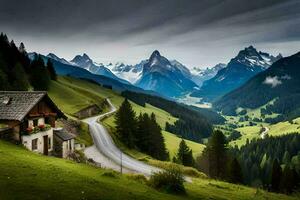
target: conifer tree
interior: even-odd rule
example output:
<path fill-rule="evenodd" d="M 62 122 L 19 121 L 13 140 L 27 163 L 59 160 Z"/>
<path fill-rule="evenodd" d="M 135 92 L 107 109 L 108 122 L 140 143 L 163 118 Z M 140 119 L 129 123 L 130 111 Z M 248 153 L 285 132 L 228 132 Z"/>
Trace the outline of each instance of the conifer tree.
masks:
<path fill-rule="evenodd" d="M 279 191 L 279 186 L 281 181 L 282 171 L 281 167 L 277 159 L 276 158 L 273 162 L 272 172 L 271 177 L 271 187 L 272 191 L 277 192 Z"/>
<path fill-rule="evenodd" d="M 150 119 L 150 130 L 151 139 L 150 143 L 151 151 L 151 155 L 160 160 L 165 160 L 169 159 L 169 155 L 167 151 L 165 146 L 164 139 L 161 132 L 161 128 L 157 122 L 156 123 L 156 118 L 154 114 L 155 113 L 152 113 Z"/>
<path fill-rule="evenodd" d="M 176 162 L 181 164 L 185 166 L 193 166 L 194 164 L 194 160 L 192 154 L 192 150 L 187 146 L 186 142 L 182 139 L 179 145 L 178 151 L 175 159 Z"/>
<path fill-rule="evenodd" d="M 1 67 L 0 70 L 0 90 L 8 90 L 10 89 L 8 83 L 7 77 L 5 73 L 1 70 Z"/>
<path fill-rule="evenodd" d="M 137 130 L 137 124 L 135 112 L 133 110 L 131 105 L 127 99 L 125 99 L 116 113 L 115 117 L 116 127 L 116 131 L 122 142 L 130 148 L 134 148 L 135 144 L 136 138 L 135 138 Z"/>
<path fill-rule="evenodd" d="M 288 194 L 292 192 L 294 188 L 294 185 L 295 181 L 293 175 L 294 175 L 292 170 L 291 169 L 289 165 L 286 165 L 284 168 L 280 181 L 280 192 Z"/>
<path fill-rule="evenodd" d="M 169 157 L 168 153 L 165 146 L 164 139 L 162 135 L 160 126 L 157 124 L 156 119 L 154 114 L 152 113 L 150 118 L 148 114 L 144 113 L 145 114 L 140 114 L 138 118 L 138 122 L 136 138 L 136 146 L 143 152 L 150 155 L 155 158 L 161 160 L 167 160 Z"/>
<path fill-rule="evenodd" d="M 32 87 L 33 85 L 34 90 L 47 90 L 49 86 L 50 82 L 50 77 L 48 72 L 44 64 L 44 62 L 41 56 L 37 56 L 32 62 L 30 67 L 31 69 L 30 76 L 30 80 Z"/>
<path fill-rule="evenodd" d="M 12 86 L 12 90 L 20 90 L 24 91 L 28 90 L 29 86 L 29 84 L 27 76 L 23 68 L 20 63 L 17 63 L 12 70 L 12 73 L 15 79 Z"/>
<path fill-rule="evenodd" d="M 241 183 L 239 184 L 243 183 L 243 176 L 241 167 L 237 159 L 235 157 L 231 162 L 229 167 L 228 178 L 230 182 L 235 183 Z"/>
<path fill-rule="evenodd" d="M 50 59 L 48 59 L 47 64 L 47 69 L 49 73 L 51 80 L 52 80 L 56 81 L 57 79 L 57 75 L 52 62 L 51 63 Z"/>
<path fill-rule="evenodd" d="M 225 174 L 227 161 L 227 141 L 224 135 L 221 131 L 217 130 L 215 131 L 214 131 L 210 139 L 209 140 L 207 147 L 208 153 L 209 171 L 209 175 L 213 178 L 218 178 L 222 179 L 225 178 Z"/>

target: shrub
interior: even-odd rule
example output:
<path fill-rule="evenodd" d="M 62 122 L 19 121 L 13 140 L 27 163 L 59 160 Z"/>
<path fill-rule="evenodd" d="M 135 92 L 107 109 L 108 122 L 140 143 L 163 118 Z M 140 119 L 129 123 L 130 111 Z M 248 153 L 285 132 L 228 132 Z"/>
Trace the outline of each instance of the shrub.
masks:
<path fill-rule="evenodd" d="M 125 176 L 127 177 L 127 178 L 135 181 L 139 183 L 145 184 L 146 182 L 147 184 L 147 179 L 144 175 L 140 174 L 129 174 Z"/>
<path fill-rule="evenodd" d="M 104 172 L 103 171 L 102 176 L 114 178 L 119 178 L 119 174 L 118 173 L 114 171 L 109 170 Z"/>
<path fill-rule="evenodd" d="M 171 167 L 163 171 L 161 171 L 150 176 L 149 185 L 154 188 L 160 190 L 165 191 L 169 193 L 181 194 L 185 194 L 185 189 L 183 184 L 184 180 L 184 178 L 181 170 L 180 167 L 176 166 L 177 165 L 172 165 Z"/>

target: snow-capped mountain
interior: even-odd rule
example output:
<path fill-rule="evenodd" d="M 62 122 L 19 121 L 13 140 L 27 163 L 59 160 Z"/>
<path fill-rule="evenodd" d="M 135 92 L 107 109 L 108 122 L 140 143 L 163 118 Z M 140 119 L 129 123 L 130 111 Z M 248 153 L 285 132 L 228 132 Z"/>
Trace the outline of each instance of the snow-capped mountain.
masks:
<path fill-rule="evenodd" d="M 190 73 L 188 69 L 181 64 L 176 61 L 171 63 L 168 59 L 160 55 L 160 54 L 156 49 L 152 54 L 143 67 L 142 73 L 140 79 L 134 84 L 137 86 L 147 90 L 152 90 L 162 95 L 170 97 L 175 97 L 191 91 L 198 87 L 197 85 L 187 77 Z"/>
<path fill-rule="evenodd" d="M 173 66 L 180 70 L 183 75 L 187 78 L 191 78 L 192 75 L 189 69 L 181 63 L 176 60 L 171 60 L 170 62 L 172 65 Z"/>
<path fill-rule="evenodd" d="M 212 78 L 204 82 L 200 90 L 193 93 L 192 96 L 203 97 L 207 100 L 213 100 L 237 88 L 243 84 L 256 74 L 265 70 L 273 63 L 282 57 L 280 54 L 276 57 L 264 52 L 258 51 L 252 46 L 250 46 L 240 51 L 237 56 L 230 61 L 225 68 L 219 70 L 217 74 Z"/>
<path fill-rule="evenodd" d="M 300 81 L 300 52 L 299 52 L 291 56 L 280 59 L 263 72 L 256 75 L 250 80 L 242 86 L 235 90 L 225 95 L 213 104 L 215 108 L 223 112 L 223 114 L 232 115 L 236 114 L 236 110 L 240 107 L 245 108 L 250 108 L 254 109 L 266 104 L 272 100 L 276 99 L 275 103 L 268 106 L 268 110 L 273 112 L 282 114 L 280 118 L 292 119 L 300 115 L 300 87 L 299 89 Z"/>
<path fill-rule="evenodd" d="M 142 73 L 143 67 L 143 66 L 147 61 L 148 60 L 144 60 L 139 63 L 135 65 L 127 65 L 123 63 L 117 63 L 113 65 L 112 63 L 111 63 L 105 66 L 108 68 L 117 76 L 128 81 L 133 84 L 139 79 Z"/>
<path fill-rule="evenodd" d="M 66 64 L 70 65 L 71 63 L 67 61 L 67 60 L 63 58 L 59 58 L 59 57 L 52 53 L 49 53 L 47 56 L 47 57 L 62 63 L 65 64 Z"/>
<path fill-rule="evenodd" d="M 192 76 L 191 79 L 200 87 L 202 86 L 203 82 L 212 78 L 217 74 L 217 72 L 226 67 L 226 64 L 222 63 L 220 63 L 214 66 L 215 67 L 203 69 L 194 67 L 191 71 Z"/>
<path fill-rule="evenodd" d="M 117 80 L 123 83 L 130 84 L 129 82 L 120 78 L 113 73 L 105 66 L 101 63 L 95 63 L 88 55 L 84 53 L 83 55 L 78 55 L 73 58 L 70 62 L 72 65 L 80 67 L 85 69 L 89 71 L 94 74 L 101 75 Z"/>

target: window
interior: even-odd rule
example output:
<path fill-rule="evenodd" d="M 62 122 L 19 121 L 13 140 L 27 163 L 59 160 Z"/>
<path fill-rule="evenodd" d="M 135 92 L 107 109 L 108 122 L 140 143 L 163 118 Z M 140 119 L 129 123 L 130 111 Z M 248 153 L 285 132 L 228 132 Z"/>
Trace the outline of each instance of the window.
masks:
<path fill-rule="evenodd" d="M 34 119 L 33 121 L 33 125 L 34 127 L 38 126 L 38 119 Z"/>
<path fill-rule="evenodd" d="M 38 144 L 38 139 L 34 139 L 33 141 L 32 139 L 32 150 L 37 150 Z"/>
<path fill-rule="evenodd" d="M 51 138 L 49 136 L 48 141 L 48 149 L 51 149 Z"/>

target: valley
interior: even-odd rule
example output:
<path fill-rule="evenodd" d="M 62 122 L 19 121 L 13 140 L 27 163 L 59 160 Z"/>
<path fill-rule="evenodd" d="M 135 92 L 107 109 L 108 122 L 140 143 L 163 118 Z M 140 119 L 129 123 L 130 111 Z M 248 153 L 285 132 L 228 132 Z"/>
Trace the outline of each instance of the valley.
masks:
<path fill-rule="evenodd" d="M 17 47 L 14 42 L 9 40 L 6 34 L 1 33 L 0 40 L 0 199 L 150 199 L 299 199 L 300 183 L 300 82 L 300 52 L 284 57 L 260 51 L 251 45 L 242 49 L 226 64 L 220 63 L 212 67 L 195 67 L 187 66 L 174 59 L 167 58 L 168 53 L 152 50 L 148 57 L 139 58 L 138 64 L 127 64 L 123 62 L 109 63 L 96 62 L 86 53 L 75 54 L 70 61 L 51 52 L 43 55 L 38 52 L 27 52 L 23 43 Z"/>

